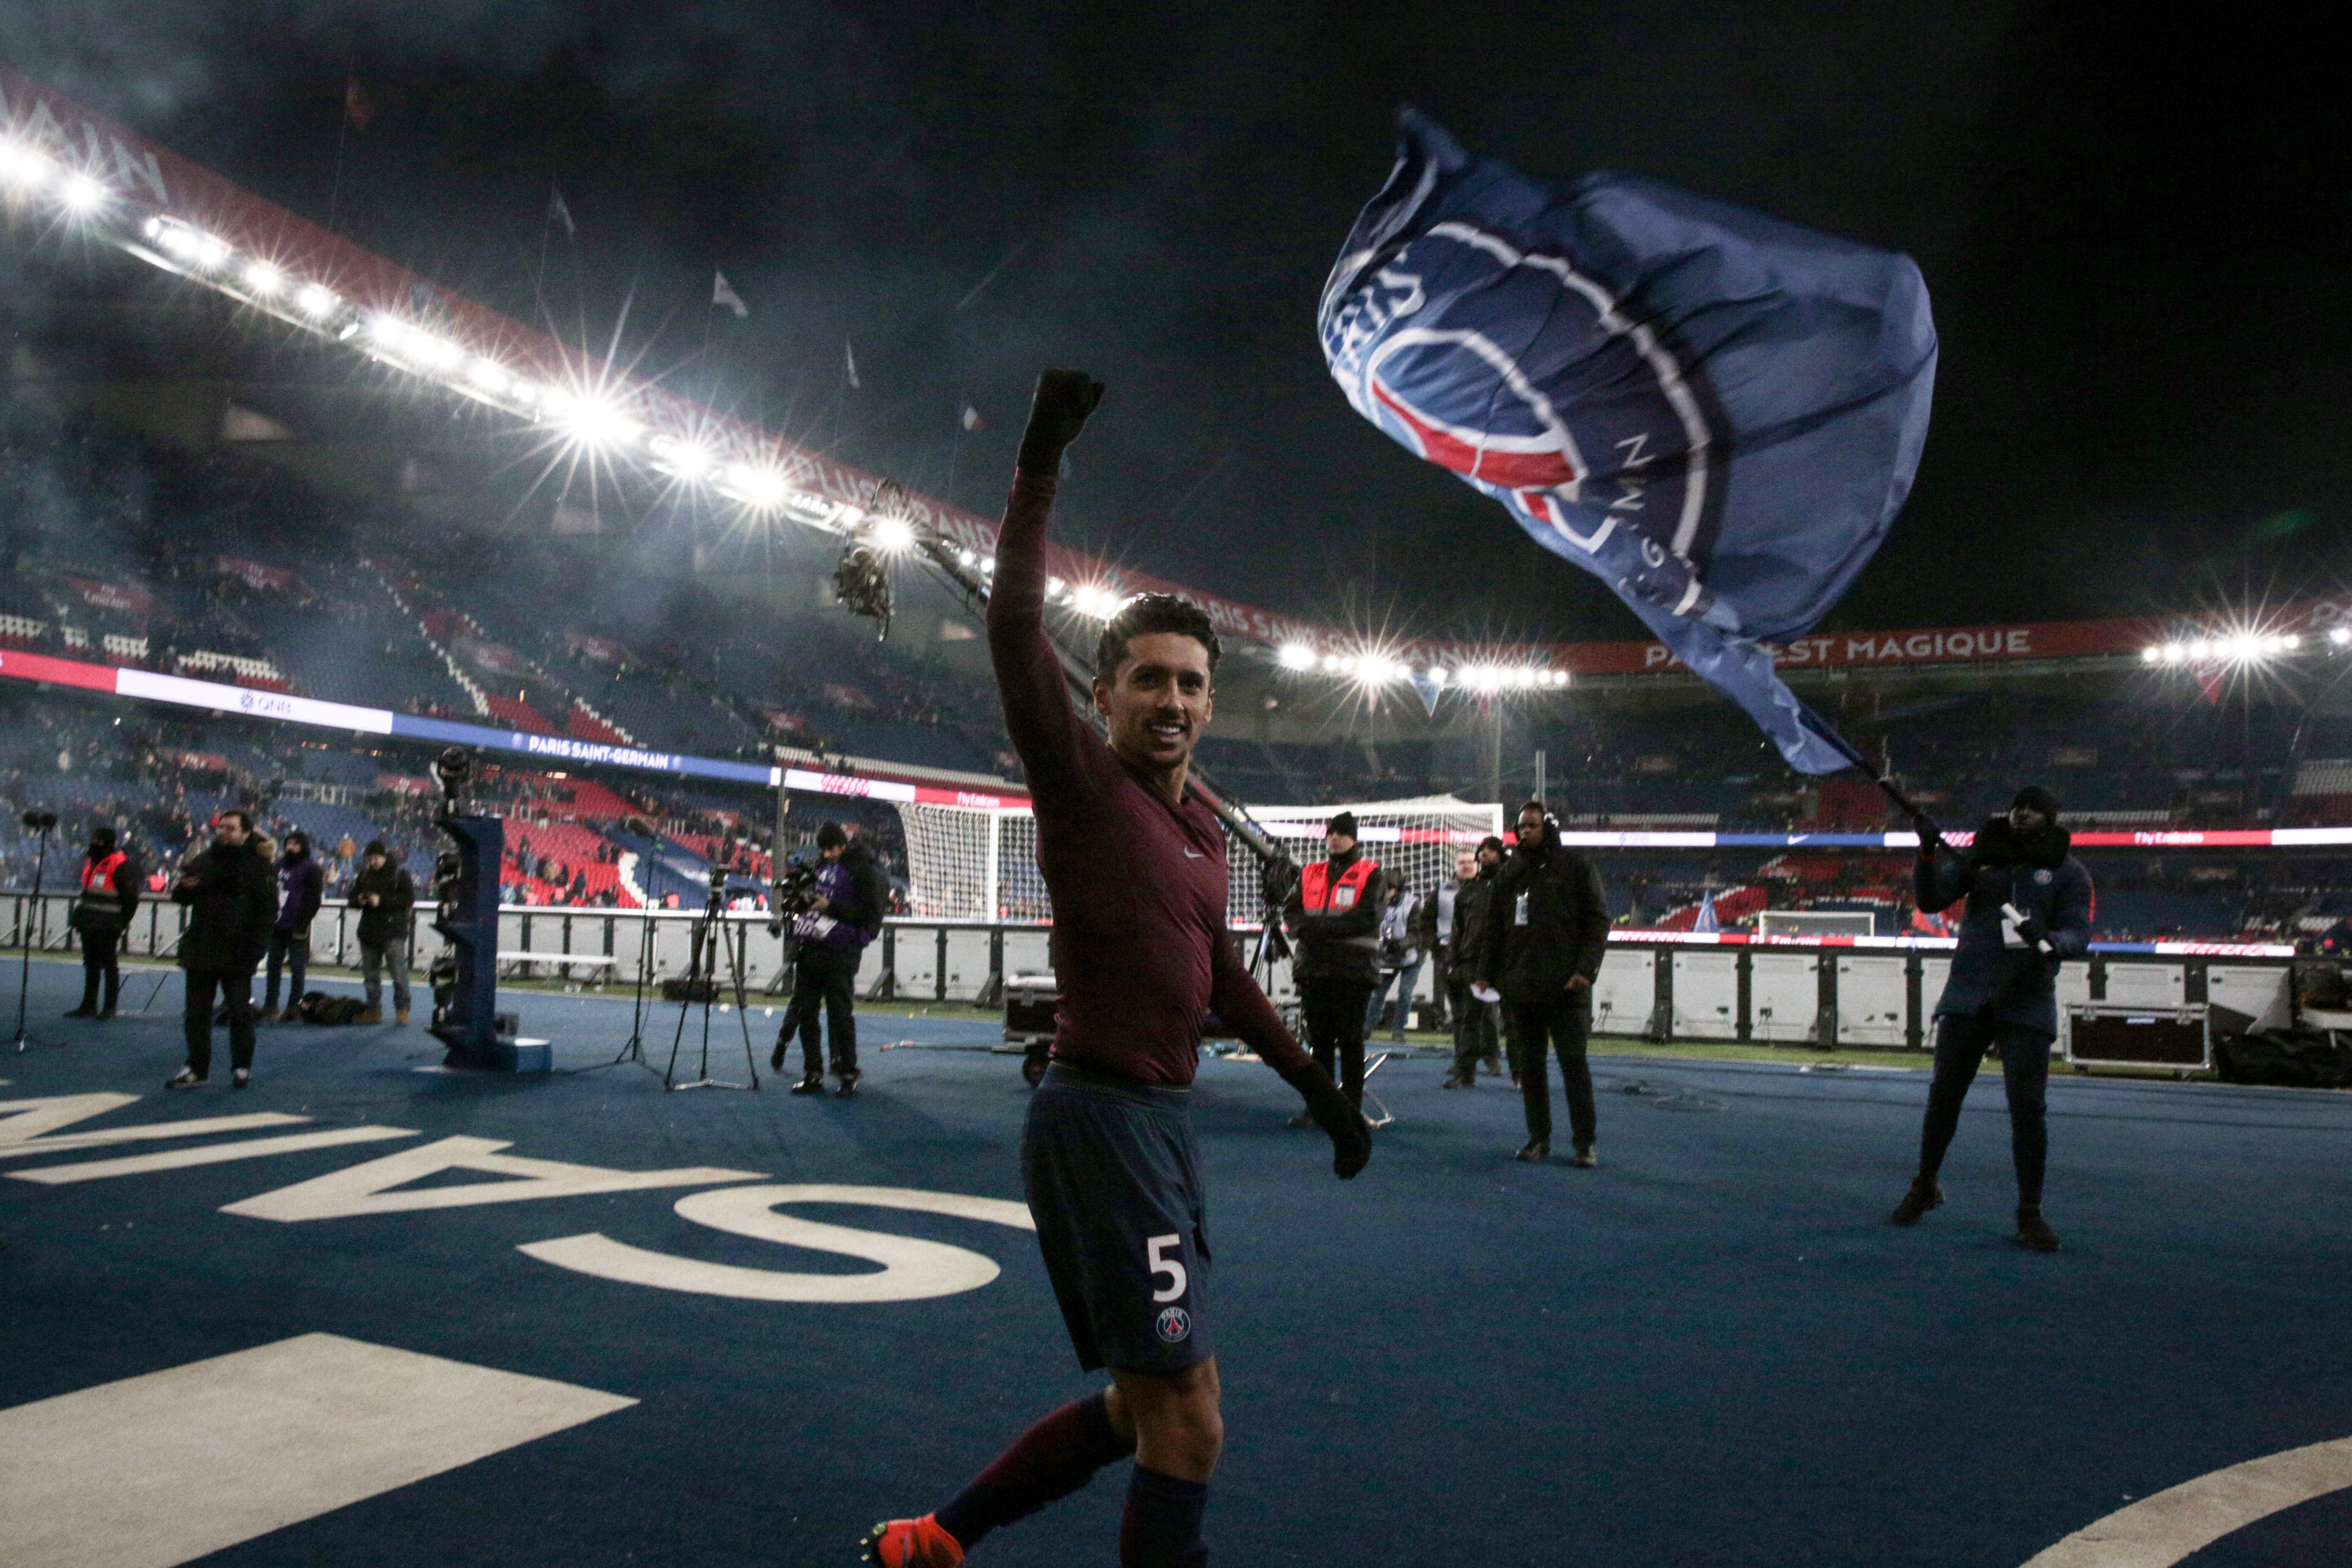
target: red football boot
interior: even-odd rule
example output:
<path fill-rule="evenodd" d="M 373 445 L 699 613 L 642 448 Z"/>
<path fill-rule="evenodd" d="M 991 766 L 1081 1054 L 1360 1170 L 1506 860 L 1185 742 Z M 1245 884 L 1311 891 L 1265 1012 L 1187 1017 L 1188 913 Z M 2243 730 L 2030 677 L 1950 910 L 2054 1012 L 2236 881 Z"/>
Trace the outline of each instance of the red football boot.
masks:
<path fill-rule="evenodd" d="M 886 1568 L 958 1568 L 964 1557 L 961 1546 L 929 1513 L 919 1518 L 887 1521 L 873 1527 L 865 1543 L 865 1562 Z"/>

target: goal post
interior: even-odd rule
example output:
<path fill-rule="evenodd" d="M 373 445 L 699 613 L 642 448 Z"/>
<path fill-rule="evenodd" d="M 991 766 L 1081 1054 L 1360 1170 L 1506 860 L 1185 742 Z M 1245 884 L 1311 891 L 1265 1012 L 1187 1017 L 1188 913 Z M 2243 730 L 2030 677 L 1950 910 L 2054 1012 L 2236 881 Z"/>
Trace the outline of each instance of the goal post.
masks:
<path fill-rule="evenodd" d="M 910 908 L 920 918 L 1039 922 L 1050 918 L 1050 905 L 1037 864 L 1034 815 L 1028 807 L 979 807 L 909 802 L 899 805 L 907 848 Z M 1398 800 L 1252 808 L 1249 815 L 1300 863 L 1321 857 L 1326 821 L 1342 810 L 1355 814 L 1364 852 L 1420 893 L 1433 892 L 1452 875 L 1455 855 L 1502 831 L 1504 807 L 1438 796 Z M 1245 844 L 1228 839 L 1229 922 L 1244 927 L 1262 924 L 1265 915 L 1259 863 Z"/>

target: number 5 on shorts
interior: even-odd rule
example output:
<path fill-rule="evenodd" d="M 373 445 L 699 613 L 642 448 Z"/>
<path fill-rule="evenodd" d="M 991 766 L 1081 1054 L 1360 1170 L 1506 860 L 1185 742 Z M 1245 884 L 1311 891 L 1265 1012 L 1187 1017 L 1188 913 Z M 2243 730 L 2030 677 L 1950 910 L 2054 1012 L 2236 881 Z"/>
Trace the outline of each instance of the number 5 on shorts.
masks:
<path fill-rule="evenodd" d="M 1150 1273 L 1156 1281 L 1164 1275 L 1168 1281 L 1166 1287 L 1155 1290 L 1152 1301 L 1162 1303 L 1177 1301 L 1184 1295 L 1188 1283 L 1188 1275 L 1184 1266 L 1178 1257 L 1171 1255 L 1181 1248 L 1181 1234 L 1171 1233 L 1147 1239 L 1147 1256 Z"/>

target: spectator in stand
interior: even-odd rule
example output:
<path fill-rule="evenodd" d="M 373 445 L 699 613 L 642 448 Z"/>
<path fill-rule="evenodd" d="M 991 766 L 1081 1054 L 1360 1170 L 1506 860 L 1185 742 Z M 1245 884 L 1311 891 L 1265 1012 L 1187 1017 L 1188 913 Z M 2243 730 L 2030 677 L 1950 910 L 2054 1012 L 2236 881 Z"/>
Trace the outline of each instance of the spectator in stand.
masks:
<path fill-rule="evenodd" d="M 119 955 L 121 941 L 138 903 L 142 873 L 138 861 L 118 845 L 114 829 L 101 825 L 92 830 L 80 880 L 80 895 L 74 907 L 71 925 L 81 944 L 86 988 L 79 1007 L 65 1016 L 109 1020 L 114 1017 L 121 987 Z"/>
<path fill-rule="evenodd" d="M 212 1052 L 213 998 L 217 989 L 225 1005 L 230 1030 L 234 1088 L 248 1086 L 256 1039 L 249 984 L 269 940 L 278 901 L 267 836 L 255 831 L 249 813 L 234 808 L 220 814 L 213 844 L 184 867 L 171 893 L 174 901 L 191 906 L 191 921 L 180 942 L 179 963 L 185 972 L 184 1024 L 188 1062 L 165 1087 L 188 1090 L 206 1082 Z"/>
<path fill-rule="evenodd" d="M 363 866 L 352 886 L 351 903 L 361 910 L 358 931 L 365 998 L 362 1023 L 381 1023 L 382 969 L 390 967 L 396 1026 L 409 1023 L 411 1000 L 408 979 L 410 917 L 416 894 L 409 871 L 392 862 L 383 841 L 373 841 L 365 847 Z"/>
<path fill-rule="evenodd" d="M 311 854 L 308 834 L 298 829 L 289 832 L 276 869 L 278 901 L 276 923 L 268 938 L 268 962 L 264 1004 L 257 1021 L 266 1023 L 292 1016 L 304 993 L 309 958 L 311 925 L 323 900 L 323 875 Z M 282 1015 L 278 1004 L 281 967 L 289 970 L 290 988 Z"/>

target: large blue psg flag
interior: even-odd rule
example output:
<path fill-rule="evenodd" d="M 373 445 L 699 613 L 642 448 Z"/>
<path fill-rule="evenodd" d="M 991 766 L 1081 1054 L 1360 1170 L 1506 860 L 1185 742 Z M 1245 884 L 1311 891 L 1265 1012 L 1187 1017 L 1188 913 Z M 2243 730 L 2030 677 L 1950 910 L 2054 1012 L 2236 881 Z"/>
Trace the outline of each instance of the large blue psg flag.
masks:
<path fill-rule="evenodd" d="M 1362 212 L 1323 292 L 1318 326 L 1331 372 L 1359 412 L 1402 444 L 1501 502 L 1537 541 L 1603 580 L 1693 672 L 1741 704 L 1799 770 L 1829 773 L 1859 759 L 1776 675 L 1769 648 L 1809 632 L 1874 552 L 1908 493 L 1927 429 L 1937 344 L 1924 281 L 1908 257 L 1831 237 L 1651 180 L 1600 172 L 1562 187 L 1468 155 L 1444 131 L 1409 110 L 1400 119 L 1400 158 L 1385 187 Z"/>

